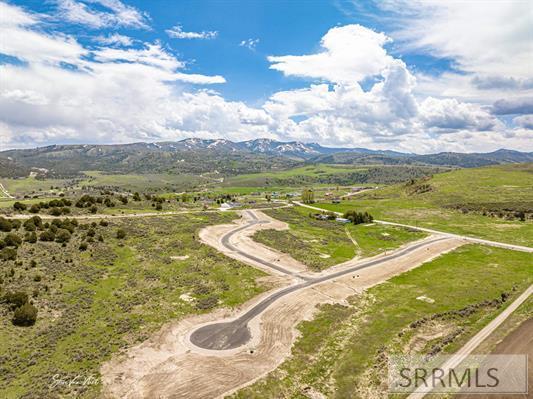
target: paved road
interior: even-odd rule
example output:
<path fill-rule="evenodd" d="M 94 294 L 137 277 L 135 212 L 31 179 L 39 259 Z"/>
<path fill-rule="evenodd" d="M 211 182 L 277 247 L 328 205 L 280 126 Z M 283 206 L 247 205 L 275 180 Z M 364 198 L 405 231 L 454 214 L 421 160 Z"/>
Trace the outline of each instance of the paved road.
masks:
<path fill-rule="evenodd" d="M 221 239 L 223 246 L 249 259 L 282 273 L 287 275 L 291 275 L 307 281 L 310 277 L 302 276 L 287 269 L 286 269 L 279 265 L 265 260 L 240 250 L 231 243 L 231 237 L 239 232 L 257 224 L 261 224 L 266 222 L 258 219 L 254 212 L 250 211 L 246 211 L 252 220 L 251 222 L 243 226 L 231 231 L 224 235 Z"/>
<path fill-rule="evenodd" d="M 204 349 L 221 350 L 233 349 L 242 346 L 250 340 L 251 336 L 248 324 L 251 320 L 260 314 L 273 303 L 284 296 L 307 287 L 350 274 L 362 269 L 377 265 L 408 254 L 431 243 L 447 239 L 447 237 L 439 237 L 423 241 L 396 251 L 390 255 L 360 263 L 352 267 L 326 275 L 314 278 L 297 276 L 305 280 L 275 292 L 258 303 L 236 319 L 229 322 L 223 322 L 206 325 L 194 331 L 190 337 L 190 341 L 195 345 Z M 256 218 L 247 224 L 226 234 L 222 239 L 222 244 L 232 251 L 236 250 L 243 256 L 288 275 L 294 275 L 293 273 L 279 266 L 260 259 L 250 254 L 240 251 L 230 244 L 231 236 L 253 225 L 261 222 Z"/>
<path fill-rule="evenodd" d="M 386 221 L 378 220 L 374 220 L 374 222 L 382 224 L 397 226 L 406 227 L 434 234 L 437 234 L 449 237 L 462 239 L 467 241 L 472 242 L 498 247 L 514 250 L 533 253 L 533 248 L 529 247 L 492 241 L 478 238 L 451 233 L 421 227 L 398 223 Z M 322 212 L 326 211 L 325 209 L 313 206 L 296 201 L 292 202 L 297 205 Z M 342 213 L 338 212 L 332 212 L 338 215 L 342 215 Z"/>

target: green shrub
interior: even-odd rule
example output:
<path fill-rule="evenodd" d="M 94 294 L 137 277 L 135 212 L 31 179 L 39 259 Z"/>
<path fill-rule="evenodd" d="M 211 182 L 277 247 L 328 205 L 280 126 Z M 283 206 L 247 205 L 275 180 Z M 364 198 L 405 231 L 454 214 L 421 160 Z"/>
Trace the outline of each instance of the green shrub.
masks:
<path fill-rule="evenodd" d="M 118 229 L 116 233 L 117 240 L 118 239 L 124 239 L 126 236 L 126 232 L 122 229 Z"/>
<path fill-rule="evenodd" d="M 27 232 L 25 235 L 24 239 L 26 242 L 33 243 L 37 242 L 37 234 L 34 232 Z"/>
<path fill-rule="evenodd" d="M 19 291 L 15 292 L 6 292 L 2 300 L 13 308 L 17 308 L 20 307 L 26 303 L 27 303 L 28 299 L 28 295 L 25 292 Z"/>
<path fill-rule="evenodd" d="M 4 238 L 4 242 L 6 246 L 11 247 L 17 247 L 22 244 L 22 240 L 20 236 L 18 234 L 14 233 L 8 233 Z"/>
<path fill-rule="evenodd" d="M 62 211 L 61 208 L 56 207 L 52 207 L 54 208 L 51 208 L 49 213 L 53 216 L 60 216 L 62 215 Z"/>
<path fill-rule="evenodd" d="M 19 326 L 30 326 L 35 324 L 37 317 L 38 311 L 36 307 L 27 302 L 25 304 L 15 310 L 12 321 L 13 324 Z"/>
<path fill-rule="evenodd" d="M 26 224 L 31 225 L 36 228 L 42 228 L 43 226 L 42 220 L 41 217 L 37 216 L 34 216 L 24 222 L 24 226 L 27 231 Z"/>
<path fill-rule="evenodd" d="M 13 208 L 17 211 L 25 211 L 27 209 L 27 205 L 18 201 L 13 204 Z"/>
<path fill-rule="evenodd" d="M 41 208 L 38 204 L 34 204 L 30 207 L 29 212 L 34 213 L 39 213 Z"/>
<path fill-rule="evenodd" d="M 352 210 L 345 212 L 344 217 L 344 218 L 349 219 L 352 223 L 357 224 L 368 223 L 372 223 L 373 219 L 372 215 L 371 215 L 367 212 L 357 212 L 353 210 Z"/>
<path fill-rule="evenodd" d="M 219 300 L 218 296 L 214 295 L 212 295 L 198 300 L 196 304 L 196 308 L 202 310 L 210 309 L 218 305 L 218 300 Z"/>
<path fill-rule="evenodd" d="M 3 218 L 5 217 L 0 217 L 0 231 L 6 232 L 10 232 L 12 229 L 12 224 L 10 220 Z"/>
<path fill-rule="evenodd" d="M 108 207 L 114 207 L 115 205 L 115 203 L 108 197 L 106 197 L 104 201 L 104 205 L 106 205 Z"/>
<path fill-rule="evenodd" d="M 13 248 L 2 248 L 4 249 L 0 250 L 0 259 L 4 260 L 5 261 L 12 260 L 16 260 L 17 256 L 17 250 Z"/>
<path fill-rule="evenodd" d="M 29 232 L 34 232 L 36 229 L 36 227 L 33 221 L 34 220 L 28 219 L 30 220 L 26 220 L 23 225 L 25 230 Z"/>
<path fill-rule="evenodd" d="M 88 247 L 88 244 L 84 242 L 82 242 L 79 247 L 79 250 L 82 251 L 86 251 Z"/>
<path fill-rule="evenodd" d="M 96 200 L 95 198 L 89 195 L 84 195 L 76 202 L 75 206 L 81 208 L 85 207 L 89 207 L 95 204 Z"/>
<path fill-rule="evenodd" d="M 52 230 L 49 230 L 42 232 L 39 237 L 39 238 L 41 241 L 50 242 L 55 240 L 55 235 L 53 231 Z"/>
<path fill-rule="evenodd" d="M 100 226 L 101 226 L 105 227 L 109 225 L 108 221 L 107 221 L 103 219 L 99 221 Z"/>
<path fill-rule="evenodd" d="M 71 237 L 71 233 L 67 230 L 62 228 L 59 228 L 55 236 L 55 241 L 59 243 L 65 243 L 69 241 Z"/>

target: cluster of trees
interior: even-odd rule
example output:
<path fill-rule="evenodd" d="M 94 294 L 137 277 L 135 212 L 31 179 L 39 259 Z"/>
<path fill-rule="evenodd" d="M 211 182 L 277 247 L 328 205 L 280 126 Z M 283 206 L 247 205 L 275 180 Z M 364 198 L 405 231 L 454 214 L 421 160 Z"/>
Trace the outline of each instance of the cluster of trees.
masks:
<path fill-rule="evenodd" d="M 78 221 L 74 219 L 56 219 L 49 223 L 43 223 L 42 219 L 38 216 L 34 216 L 23 223 L 24 235 L 22 236 L 17 232 L 21 226 L 20 221 L 0 218 L 0 230 L 8 233 L 0 240 L 0 259 L 5 260 L 15 260 L 17 255 L 17 249 L 23 242 L 34 243 L 38 240 L 46 242 L 56 242 L 64 244 L 70 240 L 72 234 L 78 226 Z M 39 235 L 36 234 L 40 231 Z"/>
<path fill-rule="evenodd" d="M 315 202 L 313 190 L 309 189 L 304 189 L 301 195 L 302 201 L 302 202 L 306 204 L 311 204 Z"/>
<path fill-rule="evenodd" d="M 92 213 L 96 213 L 98 209 L 96 204 L 102 204 L 108 207 L 114 207 L 115 203 L 109 196 L 101 197 L 96 197 L 86 194 L 79 198 L 75 205 L 76 207 L 81 208 L 88 208 Z M 127 198 L 124 197 L 125 200 L 127 204 Z M 123 202 L 122 199 L 118 198 Z"/>
<path fill-rule="evenodd" d="M 215 197 L 215 201 L 217 204 L 221 204 L 231 202 L 235 202 L 236 200 L 236 196 L 231 194 L 220 194 Z"/>
<path fill-rule="evenodd" d="M 73 204 L 69 199 L 63 198 L 59 199 L 54 199 L 47 202 L 43 201 L 33 204 L 30 207 L 26 204 L 17 201 L 13 205 L 14 210 L 21 212 L 28 210 L 31 213 L 39 213 L 43 209 L 49 209 L 49 213 L 55 216 L 59 216 L 71 213 L 69 207 Z"/>
<path fill-rule="evenodd" d="M 533 218 L 533 204 L 529 202 L 514 201 L 516 202 L 486 203 L 460 203 L 444 205 L 444 207 L 460 211 L 464 214 L 470 213 L 470 212 L 479 214 L 486 216 L 500 218 L 507 220 L 514 220 L 525 221 Z"/>
<path fill-rule="evenodd" d="M 101 242 L 105 240 L 101 234 L 96 237 L 96 231 L 97 223 L 93 222 L 90 224 L 80 225 L 76 219 L 55 219 L 50 222 L 43 222 L 41 218 L 37 215 L 25 220 L 23 225 L 19 220 L 0 217 L 0 231 L 7 233 L 0 240 L 0 260 L 6 261 L 11 260 L 16 260 L 18 247 L 24 242 L 35 244 L 38 240 L 44 242 L 54 242 L 62 244 L 64 246 L 70 241 L 72 236 L 78 227 L 87 231 L 83 236 L 84 242 L 81 243 L 79 249 L 83 251 L 88 248 L 88 243 L 92 242 L 96 239 Z M 116 235 L 117 239 L 125 239 L 126 233 L 123 229 L 118 229 Z M 99 225 L 104 227 L 109 225 L 106 220 L 100 220 Z M 22 225 L 24 231 L 25 232 L 18 232 Z"/>
<path fill-rule="evenodd" d="M 12 324 L 19 326 L 30 326 L 36 323 L 38 311 L 36 307 L 28 301 L 28 295 L 24 292 L 8 292 L 3 296 L 2 300 L 13 312 Z"/>
<path fill-rule="evenodd" d="M 373 222 L 373 216 L 371 215 L 367 212 L 358 212 L 354 210 L 350 210 L 350 211 L 345 212 L 343 216 L 345 219 L 349 219 L 353 224 L 358 224 L 369 223 Z"/>
<path fill-rule="evenodd" d="M 10 231 L 20 229 L 21 223 L 19 220 L 11 220 L 0 217 L 0 231 L 8 233 L 0 240 L 0 260 L 5 261 L 11 260 L 15 260 L 17 256 L 17 248 L 21 245 L 22 241 L 21 237 L 17 234 Z"/>
<path fill-rule="evenodd" d="M 424 184 L 414 184 L 409 186 L 407 191 L 409 195 L 421 194 L 433 191 L 435 189 L 431 185 L 427 183 L 422 183 Z"/>
<path fill-rule="evenodd" d="M 49 213 L 54 216 L 58 216 L 70 214 L 70 207 L 73 202 L 65 198 L 61 198 L 45 202 L 40 202 L 30 206 L 24 203 L 18 202 L 18 201 L 13 204 L 13 208 L 18 212 L 22 212 L 27 210 L 32 213 L 38 213 L 43 209 L 49 209 Z M 87 194 L 82 196 L 73 204 L 78 208 L 88 208 L 91 213 L 97 213 L 98 209 L 97 205 L 104 205 L 107 207 L 115 207 L 115 203 L 112 198 L 113 194 L 114 193 L 106 192 L 97 197 Z M 128 197 L 121 195 L 116 198 L 125 206 L 128 202 Z"/>

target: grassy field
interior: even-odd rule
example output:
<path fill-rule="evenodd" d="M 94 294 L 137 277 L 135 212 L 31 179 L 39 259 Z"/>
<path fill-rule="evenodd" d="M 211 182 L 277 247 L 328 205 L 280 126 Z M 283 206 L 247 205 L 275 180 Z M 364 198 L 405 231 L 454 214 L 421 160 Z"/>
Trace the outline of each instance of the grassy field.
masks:
<path fill-rule="evenodd" d="M 19 196 L 35 194 L 51 193 L 56 191 L 55 187 L 63 188 L 68 184 L 69 180 L 63 179 L 48 179 L 42 180 L 31 177 L 27 177 L 25 178 L 14 179 L 6 178 L 1 178 L 0 181 L 8 192 L 13 196 Z"/>
<path fill-rule="evenodd" d="M 334 305 L 322 305 L 314 320 L 302 322 L 299 326 L 301 334 L 292 351 L 292 356 L 277 369 L 251 386 L 240 391 L 233 397 L 244 398 L 303 398 L 314 392 L 319 392 L 329 398 L 349 398 L 385 397 L 386 360 L 388 354 L 441 352 L 448 353 L 457 349 L 486 324 L 533 282 L 533 255 L 525 253 L 474 245 L 468 245 L 372 288 L 360 296 L 354 296 L 349 300 L 350 306 Z M 498 301 L 504 292 L 511 295 L 504 303 Z M 528 317 L 533 316 L 530 305 Z M 422 296 L 430 300 L 416 299 Z"/>
<path fill-rule="evenodd" d="M 508 220 L 503 218 L 484 215 L 482 211 L 483 207 L 503 209 L 514 209 L 514 207 L 533 207 L 533 164 L 525 164 L 460 170 L 436 175 L 431 179 L 411 185 L 400 184 L 361 194 L 348 201 L 344 201 L 340 204 L 320 203 L 314 204 L 324 209 L 342 212 L 352 209 L 369 211 L 375 218 L 385 220 L 431 228 L 465 235 L 529 246 L 533 246 L 533 221 Z M 481 211 L 467 211 L 452 208 L 464 204 L 468 204 Z M 424 185 L 430 186 L 429 191 L 418 193 L 412 191 Z"/>
<path fill-rule="evenodd" d="M 226 178 L 222 185 L 229 187 L 267 187 L 271 186 L 302 187 L 313 185 L 345 186 L 355 184 L 388 184 L 408 180 L 412 178 L 419 178 L 443 171 L 449 168 L 423 166 L 419 165 L 346 165 L 324 164 L 313 164 L 280 171 L 246 174 Z"/>
<path fill-rule="evenodd" d="M 84 187 L 95 187 L 100 188 L 109 187 L 117 190 L 159 193 L 164 192 L 180 192 L 188 189 L 192 189 L 200 184 L 210 182 L 199 176 L 184 174 L 107 174 L 97 171 L 85 171 L 86 178 L 70 179 L 46 179 L 42 180 L 31 177 L 15 179 L 2 178 L 0 181 L 6 189 L 11 195 L 21 197 L 25 195 L 44 195 L 48 193 L 52 194 L 59 191 L 55 188 L 59 187 L 59 190 L 65 189 L 78 190 Z"/>
<path fill-rule="evenodd" d="M 502 165 L 479 168 L 463 169 L 433 175 L 431 179 L 420 182 L 429 184 L 431 190 L 421 193 L 410 193 L 410 187 L 404 184 L 394 185 L 375 192 L 366 193 L 363 197 L 372 198 L 380 198 L 384 197 L 395 198 L 415 197 L 430 203 L 442 205 L 462 203 L 492 203 L 531 202 L 533 197 L 533 164 L 515 164 L 513 165 Z"/>
<path fill-rule="evenodd" d="M 351 224 L 343 225 L 335 221 L 327 221 L 317 220 L 309 217 L 309 210 L 300 207 L 265 210 L 268 215 L 288 223 L 290 227 L 290 231 L 261 230 L 254 235 L 254 240 L 289 254 L 314 270 L 319 271 L 348 260 L 355 256 L 366 257 L 375 255 L 384 251 L 396 248 L 409 241 L 422 238 L 426 234 L 402 228 L 375 224 L 369 225 L 355 225 Z"/>
<path fill-rule="evenodd" d="M 350 173 L 356 171 L 362 171 L 367 170 L 363 167 L 352 167 L 344 165 L 340 166 L 335 165 L 317 164 L 290 169 L 281 171 L 250 174 L 246 174 L 228 178 L 225 182 L 224 186 L 250 186 L 252 187 L 263 186 L 267 184 L 269 180 L 278 179 L 286 180 L 284 179 L 299 177 L 317 177 L 329 174 L 341 174 Z"/>
<path fill-rule="evenodd" d="M 84 172 L 89 178 L 79 182 L 78 186 L 92 186 L 105 187 L 103 186 L 116 187 L 123 190 L 146 192 L 150 192 L 173 191 L 180 192 L 186 189 L 189 189 L 201 183 L 205 183 L 207 181 L 199 176 L 184 174 L 106 174 L 96 171 L 88 171 Z"/>
<path fill-rule="evenodd" d="M 194 313 L 207 312 L 216 307 L 233 307 L 257 295 L 268 287 L 255 281 L 264 273 L 224 256 L 196 240 L 197 231 L 205 225 L 227 223 L 235 217 L 233 213 L 219 214 L 211 213 L 166 217 L 114 220 L 107 226 L 80 225 L 66 246 L 53 242 L 24 243 L 19 247 L 17 261 L 0 261 L 1 295 L 9 291 L 23 291 L 29 294 L 39 312 L 36 324 L 30 327 L 16 327 L 11 322 L 12 313 L 5 304 L 0 303 L 0 351 L 2 358 L 0 377 L 0 398 L 90 397 L 97 397 L 99 386 L 48 388 L 55 373 L 68 380 L 78 374 L 91 375 L 98 379 L 100 365 L 120 349 L 142 341 L 168 321 L 177 320 Z M 117 228 L 126 231 L 126 238 L 120 241 L 116 236 Z M 83 240 L 89 244 L 85 252 L 77 249 Z M 94 240 L 87 238 L 90 229 L 95 230 Z M 102 241 L 95 239 L 102 234 Z"/>

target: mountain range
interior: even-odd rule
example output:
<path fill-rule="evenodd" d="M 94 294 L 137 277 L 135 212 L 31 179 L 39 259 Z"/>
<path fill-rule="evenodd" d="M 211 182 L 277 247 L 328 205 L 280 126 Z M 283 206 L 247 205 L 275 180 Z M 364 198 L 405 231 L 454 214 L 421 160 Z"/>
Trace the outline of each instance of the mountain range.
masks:
<path fill-rule="evenodd" d="M 0 152 L 0 176 L 9 177 L 27 175 L 31 169 L 55 176 L 74 176 L 85 170 L 98 170 L 106 172 L 125 173 L 204 173 L 216 171 L 228 175 L 283 169 L 305 164 L 321 163 L 336 164 L 379 165 L 434 165 L 456 167 L 475 167 L 506 163 L 533 162 L 533 153 L 502 149 L 488 153 L 468 153 L 446 152 L 422 155 L 392 151 L 373 150 L 362 148 L 334 148 L 322 146 L 316 143 L 282 142 L 263 138 L 239 142 L 234 142 L 223 139 L 209 139 L 190 138 L 175 142 L 139 143 L 103 145 L 82 144 L 70 145 L 54 145 L 30 149 L 15 149 Z"/>

